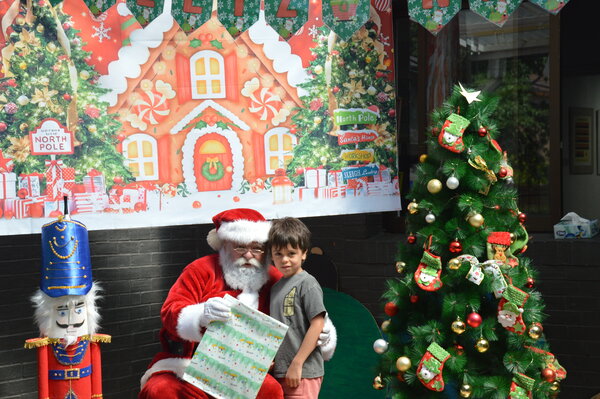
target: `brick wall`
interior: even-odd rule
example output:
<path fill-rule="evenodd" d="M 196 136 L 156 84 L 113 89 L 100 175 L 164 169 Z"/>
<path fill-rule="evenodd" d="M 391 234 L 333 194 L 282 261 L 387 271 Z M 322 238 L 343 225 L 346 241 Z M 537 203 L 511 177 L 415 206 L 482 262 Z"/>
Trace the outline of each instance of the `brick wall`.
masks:
<path fill-rule="evenodd" d="M 139 379 L 151 358 L 158 351 L 157 333 L 160 327 L 159 309 L 171 285 L 186 264 L 209 251 L 205 237 L 211 225 L 89 232 L 95 280 L 101 282 L 105 290 L 101 303 L 102 331 L 113 336 L 113 343 L 103 345 L 104 394 L 107 399 L 132 399 L 137 397 Z M 541 274 L 536 283 L 544 295 L 550 317 L 545 327 L 553 349 L 570 374 L 564 383 L 562 398 L 585 399 L 600 391 L 600 369 L 596 366 L 600 360 L 600 297 L 595 295 L 600 279 L 600 239 L 561 242 L 540 234 L 531 242 L 529 253 Z M 0 399 L 37 399 L 37 364 L 34 351 L 22 349 L 24 340 L 38 335 L 32 319 L 33 309 L 28 299 L 38 286 L 40 235 L 0 237 L 0 295 L 2 299 L 0 331 Z M 381 321 L 384 317 L 379 300 L 384 288 L 385 279 L 394 276 L 394 256 L 397 246 L 403 239 L 402 235 L 382 233 L 382 214 L 368 214 L 331 217 L 308 218 L 304 220 L 313 233 L 313 244 L 322 248 L 337 266 L 340 290 L 357 298 Z"/>

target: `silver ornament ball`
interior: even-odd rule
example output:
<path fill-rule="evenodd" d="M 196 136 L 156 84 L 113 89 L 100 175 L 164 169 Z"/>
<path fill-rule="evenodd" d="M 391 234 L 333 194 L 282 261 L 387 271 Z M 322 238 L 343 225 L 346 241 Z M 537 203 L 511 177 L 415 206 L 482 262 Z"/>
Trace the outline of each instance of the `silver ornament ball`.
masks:
<path fill-rule="evenodd" d="M 432 213 L 430 213 L 426 215 L 425 219 L 427 223 L 431 223 L 435 222 L 436 218 L 434 214 Z"/>
<path fill-rule="evenodd" d="M 458 179 L 454 176 L 452 176 L 448 178 L 446 182 L 446 185 L 449 189 L 454 190 L 458 187 L 460 183 Z"/>
<path fill-rule="evenodd" d="M 378 339 L 374 342 L 373 347 L 374 351 L 379 354 L 382 354 L 387 351 L 388 347 L 388 342 L 383 339 Z"/>

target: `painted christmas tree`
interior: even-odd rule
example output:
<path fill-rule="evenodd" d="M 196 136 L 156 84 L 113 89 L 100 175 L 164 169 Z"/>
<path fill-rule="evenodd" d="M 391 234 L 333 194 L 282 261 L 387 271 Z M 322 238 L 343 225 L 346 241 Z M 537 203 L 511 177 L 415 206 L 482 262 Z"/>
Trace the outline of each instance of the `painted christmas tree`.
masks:
<path fill-rule="evenodd" d="M 441 398 L 452 397 L 498 399 L 546 398 L 558 395 L 559 381 L 566 377 L 566 372 L 551 353 L 543 332 L 544 307 L 541 295 L 535 288 L 536 272 L 531 261 L 523 255 L 527 248 L 528 236 L 525 226 L 526 215 L 517 208 L 517 192 L 512 181 L 513 171 L 496 139 L 500 134 L 492 117 L 499 100 L 460 87 L 455 87 L 452 95 L 442 107 L 431 114 L 433 136 L 427 140 L 428 154 L 421 157 L 413 187 L 408 195 L 407 243 L 400 246 L 396 267 L 399 278 L 387 281 L 385 312 L 390 318 L 381 324 L 387 339 L 375 341 L 374 348 L 381 356 L 379 375 L 375 377 L 374 388 L 389 389 L 393 398 Z"/>
<path fill-rule="evenodd" d="M 68 16 L 62 13 L 60 8 L 53 9 L 47 1 L 40 0 L 33 3 L 28 11 L 23 3 L 9 30 L 10 34 L 3 52 L 3 77 L 0 81 L 0 149 L 13 160 L 14 170 L 17 174 L 44 173 L 47 169 L 45 163 L 49 155 L 32 155 L 29 133 L 39 126 L 42 121 L 52 117 L 74 134 L 74 153 L 69 155 L 59 155 L 64 167 L 69 167 L 83 175 L 93 168 L 102 172 L 107 181 L 119 180 L 126 181 L 131 179 L 131 174 L 124 164 L 124 157 L 116 150 L 117 136 L 120 126 L 115 117 L 107 113 L 107 105 L 98 98 L 107 91 L 97 86 L 99 75 L 86 61 L 91 54 L 81 49 L 83 44 Z"/>
<path fill-rule="evenodd" d="M 375 164 L 395 165 L 396 156 L 395 133 L 396 128 L 394 87 L 390 80 L 392 73 L 382 45 L 378 40 L 378 26 L 370 20 L 348 41 L 341 40 L 326 27 L 319 28 L 315 40 L 318 44 L 313 50 L 313 59 L 306 72 L 313 78 L 300 86 L 308 92 L 301 98 L 305 104 L 293 117 L 295 133 L 300 139 L 294 150 L 294 158 L 287 166 L 288 174 L 298 186 L 302 183 L 304 168 L 324 167 L 332 171 L 354 165 Z"/>

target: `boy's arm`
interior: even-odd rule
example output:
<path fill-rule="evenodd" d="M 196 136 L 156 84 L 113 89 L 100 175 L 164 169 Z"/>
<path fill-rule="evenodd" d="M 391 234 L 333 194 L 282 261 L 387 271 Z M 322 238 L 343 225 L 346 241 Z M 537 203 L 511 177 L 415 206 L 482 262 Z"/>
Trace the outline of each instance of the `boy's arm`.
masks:
<path fill-rule="evenodd" d="M 301 345 L 290 365 L 286 374 L 285 380 L 289 387 L 294 388 L 300 384 L 300 380 L 302 376 L 302 367 L 307 358 L 317 346 L 317 341 L 324 325 L 324 319 L 325 313 L 323 312 L 312 319 L 308 330 L 304 337 Z"/>

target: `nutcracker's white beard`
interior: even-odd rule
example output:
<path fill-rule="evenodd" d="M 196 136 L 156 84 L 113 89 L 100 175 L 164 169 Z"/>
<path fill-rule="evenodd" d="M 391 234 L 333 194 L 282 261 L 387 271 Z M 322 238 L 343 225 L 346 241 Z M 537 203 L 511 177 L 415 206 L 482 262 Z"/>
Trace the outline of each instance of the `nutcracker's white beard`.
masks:
<path fill-rule="evenodd" d="M 246 291 L 258 292 L 268 280 L 268 269 L 266 266 L 267 262 L 263 263 L 259 262 L 255 257 L 248 260 L 242 257 L 237 259 L 233 259 L 230 249 L 225 246 L 219 250 L 220 262 L 227 285 L 234 289 Z M 252 266 L 243 266 L 249 262 Z"/>

